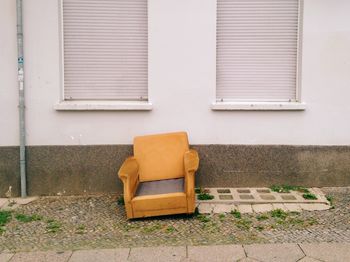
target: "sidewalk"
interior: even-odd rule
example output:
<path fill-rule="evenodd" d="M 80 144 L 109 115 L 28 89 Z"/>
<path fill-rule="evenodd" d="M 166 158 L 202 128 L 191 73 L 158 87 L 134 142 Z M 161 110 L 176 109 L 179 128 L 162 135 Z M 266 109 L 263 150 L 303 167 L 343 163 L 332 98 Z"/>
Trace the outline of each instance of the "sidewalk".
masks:
<path fill-rule="evenodd" d="M 0 253 L 0 262 L 10 261 L 11 262 L 20 261 L 37 262 L 46 261 L 55 262 L 68 261 L 73 262 L 126 261 L 148 261 L 152 262 L 161 261 L 196 261 L 200 262 L 207 261 L 240 261 L 245 262 L 268 261 L 294 262 L 298 261 L 307 262 L 314 262 L 318 261 L 331 262 L 343 262 L 350 261 L 350 243 L 326 243 L 308 244 L 267 244 L 241 245 L 194 246 L 178 246 L 156 247 L 121 248 L 113 249 L 105 249 L 85 250 L 58 252 L 53 251 L 39 252 Z"/>

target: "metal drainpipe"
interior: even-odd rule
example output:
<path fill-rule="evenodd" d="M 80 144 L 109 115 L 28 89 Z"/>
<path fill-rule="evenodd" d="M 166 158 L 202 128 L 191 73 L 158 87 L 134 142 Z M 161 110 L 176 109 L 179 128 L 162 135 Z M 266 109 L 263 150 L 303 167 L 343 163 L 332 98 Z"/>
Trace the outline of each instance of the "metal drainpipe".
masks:
<path fill-rule="evenodd" d="M 17 40 L 18 62 L 18 76 L 19 98 L 19 117 L 20 139 L 20 167 L 21 189 L 21 197 L 27 197 L 26 182 L 26 170 L 25 147 L 25 109 L 24 86 L 24 74 L 23 43 L 23 34 L 22 11 L 22 0 L 16 0 L 17 18 Z"/>

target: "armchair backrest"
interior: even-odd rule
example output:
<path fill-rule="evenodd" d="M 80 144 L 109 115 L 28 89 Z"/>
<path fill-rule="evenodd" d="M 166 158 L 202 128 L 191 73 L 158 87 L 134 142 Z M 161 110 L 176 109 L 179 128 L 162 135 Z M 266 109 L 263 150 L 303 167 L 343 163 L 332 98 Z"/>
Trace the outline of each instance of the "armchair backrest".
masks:
<path fill-rule="evenodd" d="M 187 133 L 185 132 L 176 132 L 178 133 L 173 133 L 154 135 L 134 137 L 134 155 L 139 165 L 139 175 L 140 181 L 149 181 L 167 179 L 179 178 L 184 176 L 184 154 L 189 148 Z"/>

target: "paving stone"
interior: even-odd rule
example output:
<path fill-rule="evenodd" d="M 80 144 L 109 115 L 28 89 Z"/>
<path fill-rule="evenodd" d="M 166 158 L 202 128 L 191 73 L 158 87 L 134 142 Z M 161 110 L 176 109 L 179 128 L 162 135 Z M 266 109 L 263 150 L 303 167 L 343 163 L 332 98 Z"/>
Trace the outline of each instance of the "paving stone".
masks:
<path fill-rule="evenodd" d="M 270 211 L 274 208 L 273 207 L 271 204 L 253 204 L 252 207 L 253 211 L 257 213 L 269 212 Z"/>
<path fill-rule="evenodd" d="M 324 204 L 320 204 L 316 203 L 314 204 L 300 204 L 300 206 L 303 210 L 310 211 L 318 211 L 327 210 L 331 208 L 331 206 Z"/>
<path fill-rule="evenodd" d="M 7 205 L 8 199 L 7 198 L 0 198 L 0 208 L 4 206 L 6 203 Z"/>
<path fill-rule="evenodd" d="M 272 206 L 273 206 L 273 210 L 280 209 L 284 211 L 289 211 L 285 206 L 284 204 L 278 203 L 273 203 Z"/>
<path fill-rule="evenodd" d="M 252 205 L 244 204 L 239 204 L 241 205 L 237 205 L 237 207 L 238 211 L 242 213 L 242 214 L 247 213 L 253 213 Z"/>
<path fill-rule="evenodd" d="M 231 204 L 230 205 L 228 204 L 215 204 L 213 209 L 213 213 L 230 213 L 231 211 L 236 209 L 236 206 Z"/>
<path fill-rule="evenodd" d="M 202 262 L 209 261 L 207 262 L 215 261 L 219 262 L 224 261 L 236 261 L 245 258 L 245 253 L 243 247 L 240 245 L 216 245 L 212 246 L 188 246 L 188 258 L 193 260 L 195 261 Z"/>
<path fill-rule="evenodd" d="M 251 258 L 246 257 L 246 258 L 241 259 L 237 262 L 258 262 L 260 261 Z"/>
<path fill-rule="evenodd" d="M 127 261 L 130 249 L 128 248 L 122 248 L 118 249 L 107 249 L 85 250 L 79 250 L 74 252 L 69 260 L 69 262 L 94 262 L 115 261 Z"/>
<path fill-rule="evenodd" d="M 284 205 L 287 209 L 288 211 L 293 212 L 301 212 L 302 210 L 299 204 L 287 203 L 284 204 Z"/>
<path fill-rule="evenodd" d="M 24 252 L 16 253 L 11 260 L 11 262 L 48 262 L 46 261 L 55 262 L 68 261 L 68 260 L 72 253 L 71 251 L 63 252 L 47 251 L 49 252 L 36 251 L 38 252 Z"/>
<path fill-rule="evenodd" d="M 175 246 L 173 247 L 148 247 L 132 248 L 130 252 L 129 258 L 128 260 L 130 261 L 145 262 L 176 261 L 183 261 L 186 257 L 186 247 L 184 246 Z"/>
<path fill-rule="evenodd" d="M 294 244 L 263 244 L 259 245 L 253 244 L 255 245 L 245 245 L 244 248 L 248 257 L 261 261 L 271 262 L 276 261 L 290 262 L 294 262 L 304 257 L 304 255 L 298 245 Z"/>
<path fill-rule="evenodd" d="M 309 257 L 305 256 L 307 257 L 305 257 L 300 260 L 297 261 L 299 262 L 320 262 L 322 261 Z"/>
<path fill-rule="evenodd" d="M 350 243 L 322 243 L 318 244 L 300 244 L 301 247 L 306 255 L 306 256 L 324 261 L 340 262 L 349 261 L 350 259 Z"/>
<path fill-rule="evenodd" d="M 198 208 L 198 212 L 202 214 L 208 214 L 212 213 L 214 205 L 213 204 L 201 203 Z"/>
<path fill-rule="evenodd" d="M 34 197 L 18 198 L 13 198 L 13 199 L 17 204 L 22 205 L 26 205 L 38 199 L 40 197 L 35 196 Z"/>
<path fill-rule="evenodd" d="M 0 262 L 8 262 L 14 255 L 13 253 L 0 253 Z"/>

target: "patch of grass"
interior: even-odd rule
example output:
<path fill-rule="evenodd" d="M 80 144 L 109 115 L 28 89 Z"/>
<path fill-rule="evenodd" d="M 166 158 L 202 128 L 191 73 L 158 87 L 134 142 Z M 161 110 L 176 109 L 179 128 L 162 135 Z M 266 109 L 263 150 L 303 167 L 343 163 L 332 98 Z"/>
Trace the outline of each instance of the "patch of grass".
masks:
<path fill-rule="evenodd" d="M 290 191 L 297 191 L 303 193 L 307 193 L 311 192 L 306 188 L 301 186 L 281 185 L 272 185 L 270 188 L 272 191 L 280 193 L 290 193 Z"/>
<path fill-rule="evenodd" d="M 288 221 L 289 224 L 294 225 L 302 225 L 304 224 L 304 220 L 299 218 L 290 218 Z"/>
<path fill-rule="evenodd" d="M 326 195 L 327 202 L 328 200 L 332 210 L 333 209 L 335 208 L 334 201 L 334 197 L 330 195 Z"/>
<path fill-rule="evenodd" d="M 85 225 L 79 225 L 76 229 L 75 233 L 78 234 L 84 234 L 85 232 L 85 227 L 86 229 Z"/>
<path fill-rule="evenodd" d="M 214 196 L 208 193 L 201 193 L 197 195 L 198 200 L 210 200 L 214 199 Z"/>
<path fill-rule="evenodd" d="M 124 196 L 122 196 L 122 195 L 118 197 L 117 202 L 118 205 L 125 205 Z"/>
<path fill-rule="evenodd" d="M 233 210 L 230 212 L 232 216 L 233 215 L 235 218 L 240 219 L 241 219 L 242 215 L 241 214 L 238 210 L 234 209 L 236 210 Z"/>
<path fill-rule="evenodd" d="M 197 217 L 198 220 L 203 223 L 207 223 L 211 220 L 210 219 L 208 216 L 201 214 L 200 213 Z"/>
<path fill-rule="evenodd" d="M 269 217 L 265 214 L 260 214 L 262 215 L 257 215 L 256 218 L 258 221 L 261 221 L 269 219 Z"/>
<path fill-rule="evenodd" d="M 313 218 L 310 218 L 305 221 L 305 225 L 308 226 L 317 225 L 318 223 L 317 219 Z"/>
<path fill-rule="evenodd" d="M 302 195 L 304 199 L 313 200 L 317 200 L 317 198 L 315 194 L 310 193 L 306 193 Z"/>
<path fill-rule="evenodd" d="M 288 215 L 289 214 L 281 209 L 274 209 L 276 210 L 272 210 L 270 213 L 271 217 L 277 218 L 283 220 L 285 220 L 287 217 Z"/>
<path fill-rule="evenodd" d="M 39 221 L 42 220 L 42 216 L 34 214 L 34 215 L 17 214 L 16 215 L 15 217 L 18 221 L 26 223 L 35 221 Z"/>
<path fill-rule="evenodd" d="M 254 228 L 259 231 L 263 231 L 264 230 L 264 226 L 260 225 L 256 226 Z"/>
<path fill-rule="evenodd" d="M 226 214 L 219 214 L 219 219 L 220 221 L 224 221 L 226 216 L 224 215 Z"/>
<path fill-rule="evenodd" d="M 4 226 L 11 220 L 12 216 L 11 211 L 0 211 L 0 227 Z"/>
<path fill-rule="evenodd" d="M 52 219 L 48 219 L 50 220 L 47 220 L 46 232 L 49 233 L 56 233 L 60 231 L 61 231 L 61 224 L 57 221 Z"/>
<path fill-rule="evenodd" d="M 209 194 L 211 192 L 207 189 L 206 189 L 199 187 L 200 188 L 195 188 L 195 193 L 198 194 L 197 197 L 198 200 L 211 200 L 215 197 L 213 195 Z"/>
<path fill-rule="evenodd" d="M 148 226 L 143 228 L 143 232 L 147 233 L 151 233 L 160 229 L 161 229 L 161 226 L 159 224 L 155 224 L 155 225 Z"/>
<path fill-rule="evenodd" d="M 253 222 L 251 220 L 245 219 L 242 219 L 238 220 L 235 222 L 237 227 L 240 229 L 247 230 L 249 230 Z"/>
<path fill-rule="evenodd" d="M 177 230 L 175 228 L 174 226 L 169 226 L 166 228 L 166 232 L 171 233 Z"/>
<path fill-rule="evenodd" d="M 200 194 L 202 192 L 202 188 L 198 187 L 200 188 L 195 188 L 195 192 L 196 194 Z"/>
<path fill-rule="evenodd" d="M 218 224 L 216 222 L 208 220 L 207 222 L 204 222 L 201 226 L 202 229 L 206 230 L 206 233 L 217 233 L 219 229 Z"/>

